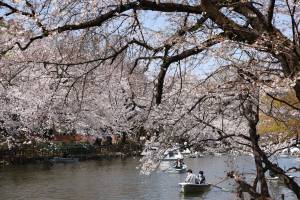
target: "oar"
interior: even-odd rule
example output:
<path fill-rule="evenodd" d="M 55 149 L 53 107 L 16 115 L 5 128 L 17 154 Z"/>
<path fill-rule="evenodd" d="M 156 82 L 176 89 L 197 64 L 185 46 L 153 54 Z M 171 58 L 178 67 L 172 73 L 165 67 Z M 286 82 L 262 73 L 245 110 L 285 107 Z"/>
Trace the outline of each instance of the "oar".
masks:
<path fill-rule="evenodd" d="M 210 185 L 212 186 L 222 190 L 226 192 L 230 192 L 228 189 L 224 188 L 221 187 L 213 184 Z"/>
<path fill-rule="evenodd" d="M 218 182 L 214 184 L 211 184 L 212 186 L 218 188 L 227 192 L 231 192 L 230 191 L 226 189 L 219 186 L 216 186 L 219 184 L 227 180 L 228 178 L 229 177 L 225 177 L 225 178 Z"/>
<path fill-rule="evenodd" d="M 220 181 L 216 183 L 212 184 L 213 185 L 217 185 L 227 180 L 229 178 L 227 177 L 224 178 Z"/>

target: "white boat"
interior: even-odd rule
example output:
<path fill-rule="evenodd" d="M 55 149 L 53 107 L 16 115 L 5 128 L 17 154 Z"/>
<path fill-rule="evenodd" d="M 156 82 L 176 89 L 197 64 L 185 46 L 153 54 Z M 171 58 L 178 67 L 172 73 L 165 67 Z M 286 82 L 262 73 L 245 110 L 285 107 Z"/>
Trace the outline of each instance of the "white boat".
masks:
<path fill-rule="evenodd" d="M 195 153 L 195 154 L 197 157 L 198 158 L 205 157 L 205 155 L 201 153 L 197 153 L 199 152 Z"/>
<path fill-rule="evenodd" d="M 173 166 L 168 169 L 167 172 L 170 173 L 179 173 L 177 174 L 181 173 L 185 173 L 187 168 L 187 165 L 183 165 L 181 168 L 177 168 Z"/>
<path fill-rule="evenodd" d="M 290 155 L 294 157 L 296 157 L 300 156 L 300 149 L 297 147 L 291 147 L 290 150 Z"/>
<path fill-rule="evenodd" d="M 164 155 L 166 156 L 161 160 L 166 161 L 174 161 L 179 159 L 183 159 L 183 157 L 178 148 L 175 149 L 167 150 Z"/>
<path fill-rule="evenodd" d="M 191 155 L 192 152 L 191 151 L 189 148 L 184 149 L 182 152 L 181 150 L 181 154 L 185 157 L 189 157 L 187 156 Z"/>
<path fill-rule="evenodd" d="M 289 158 L 291 156 L 284 154 L 280 154 L 279 157 L 282 158 Z"/>
<path fill-rule="evenodd" d="M 150 155 L 154 152 L 158 150 L 158 147 L 149 147 L 147 148 L 146 148 L 141 152 L 141 156 L 145 156 Z"/>
<path fill-rule="evenodd" d="M 266 178 L 268 181 L 277 182 L 283 183 L 283 179 L 282 181 L 278 176 L 273 176 L 275 177 L 266 177 Z M 289 178 L 294 178 L 294 176 L 290 175 L 289 174 Z"/>
<path fill-rule="evenodd" d="M 179 183 L 179 184 L 181 187 L 181 192 L 186 194 L 189 193 L 202 193 L 209 190 L 211 186 L 211 184 L 200 184 L 186 183 L 182 182 L 184 183 Z"/>
<path fill-rule="evenodd" d="M 296 147 L 289 147 L 291 148 L 286 148 L 283 150 L 282 151 L 280 155 L 280 157 L 288 157 L 290 156 L 295 157 L 299 157 L 300 155 L 300 148 Z"/>
<path fill-rule="evenodd" d="M 194 153 L 192 153 L 187 157 L 190 158 L 197 158 L 198 154 Z"/>
<path fill-rule="evenodd" d="M 161 161 L 159 165 L 159 170 L 163 171 L 167 171 L 172 165 L 173 164 L 168 161 Z"/>
<path fill-rule="evenodd" d="M 212 154 L 216 157 L 220 157 L 226 154 L 224 153 L 219 153 L 217 152 Z"/>

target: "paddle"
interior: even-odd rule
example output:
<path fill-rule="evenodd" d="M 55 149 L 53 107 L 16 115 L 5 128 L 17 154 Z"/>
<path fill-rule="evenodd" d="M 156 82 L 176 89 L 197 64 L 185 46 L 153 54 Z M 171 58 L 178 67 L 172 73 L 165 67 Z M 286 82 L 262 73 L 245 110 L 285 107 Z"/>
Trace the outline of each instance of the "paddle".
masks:
<path fill-rule="evenodd" d="M 218 185 L 211 184 L 211 186 L 215 187 L 222 190 L 226 192 L 230 192 L 228 189 L 217 186 Z"/>
<path fill-rule="evenodd" d="M 218 182 L 214 184 L 211 184 L 211 186 L 212 186 L 225 191 L 228 192 L 230 192 L 228 189 L 220 187 L 221 186 L 216 186 L 219 184 L 227 180 L 228 178 L 229 177 L 225 177 L 225 178 Z"/>

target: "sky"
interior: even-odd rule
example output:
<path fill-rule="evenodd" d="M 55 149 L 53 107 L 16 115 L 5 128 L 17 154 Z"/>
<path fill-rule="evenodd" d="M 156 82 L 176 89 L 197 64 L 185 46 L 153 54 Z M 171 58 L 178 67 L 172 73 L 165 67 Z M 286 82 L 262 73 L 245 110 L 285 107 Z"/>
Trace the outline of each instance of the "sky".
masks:
<path fill-rule="evenodd" d="M 161 31 L 165 32 L 169 25 L 168 18 L 164 15 L 159 12 L 147 11 L 143 11 L 141 15 L 141 20 L 144 24 L 144 26 L 154 31 Z M 212 72 L 218 67 L 215 66 L 220 66 L 220 65 L 213 56 L 209 58 L 206 58 L 206 63 L 202 64 L 194 69 L 193 72 L 201 78 L 204 78 Z M 291 24 L 291 20 L 289 16 L 281 14 L 278 14 L 274 15 L 274 23 L 277 28 L 285 35 L 289 38 L 293 37 L 292 36 L 292 32 L 291 28 L 285 28 L 284 26 Z M 173 69 L 169 69 L 169 74 L 173 74 L 174 72 L 173 67 Z M 157 67 L 152 67 L 153 69 L 152 70 L 157 72 Z"/>
<path fill-rule="evenodd" d="M 147 11 L 143 11 L 140 16 L 141 16 L 141 21 L 143 21 L 145 27 L 151 29 L 149 30 L 166 32 L 166 28 L 167 30 L 170 26 L 170 24 L 168 21 L 168 17 L 164 15 L 159 12 Z M 206 62 L 200 66 L 198 66 L 190 70 L 190 73 L 196 75 L 200 78 L 204 78 L 216 69 L 217 64 L 214 57 L 209 57 L 211 58 L 206 58 Z M 176 69 L 175 64 L 173 65 L 174 66 L 169 68 L 168 73 L 169 75 L 173 75 Z M 150 70 L 152 72 L 158 72 L 158 66 L 152 66 Z"/>
<path fill-rule="evenodd" d="M 159 13 L 161 12 L 145 11 L 141 11 L 140 14 L 141 20 L 140 20 L 147 29 L 154 31 L 158 31 L 170 33 L 170 29 L 170 24 L 166 15 Z M 194 73 L 204 77 L 209 73 L 213 71 L 218 65 L 218 63 L 216 63 L 215 58 L 211 57 L 206 59 L 206 63 L 196 68 L 195 67 Z M 290 18 L 281 14 L 278 14 L 274 16 L 275 24 L 279 25 L 280 24 L 290 24 Z M 291 37 L 292 33 L 291 29 L 285 29 L 281 26 L 278 26 L 279 30 L 280 28 L 286 36 Z M 153 71 L 158 71 L 157 70 L 154 65 L 153 68 L 152 66 Z M 2 13 L 3 15 L 3 11 L 1 8 L 0 10 L 0 17 Z M 172 69 L 169 73 L 173 73 Z M 167 32 L 165 29 L 169 29 Z"/>

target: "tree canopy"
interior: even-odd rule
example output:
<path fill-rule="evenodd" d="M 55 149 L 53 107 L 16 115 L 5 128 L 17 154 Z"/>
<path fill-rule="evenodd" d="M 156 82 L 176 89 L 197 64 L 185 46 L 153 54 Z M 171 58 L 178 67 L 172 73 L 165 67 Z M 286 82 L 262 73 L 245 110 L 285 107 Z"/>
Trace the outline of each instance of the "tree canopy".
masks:
<path fill-rule="evenodd" d="M 251 191 L 256 191 L 257 179 L 261 182 L 261 196 L 269 197 L 264 174 L 267 169 L 280 174 L 291 190 L 300 198 L 300 189 L 296 182 L 288 177 L 282 169 L 270 162 L 260 144 L 257 128 L 260 119 L 269 118 L 276 120 L 279 112 L 288 123 L 299 116 L 300 84 L 300 39 L 299 35 L 300 5 L 299 0 L 271 0 L 267 1 L 231 0 L 96 0 L 89 1 L 68 0 L 1 0 L 0 5 L 0 85 L 2 109 L 0 115 L 0 129 L 7 138 L 23 126 L 34 132 L 42 132 L 54 127 L 66 132 L 75 129 L 87 132 L 96 131 L 103 127 L 107 127 L 113 131 L 123 131 L 133 134 L 142 128 L 151 133 L 159 133 L 157 141 L 161 142 L 162 150 L 156 154 L 155 160 L 162 156 L 163 150 L 179 139 L 183 138 L 195 146 L 215 141 L 233 149 L 244 149 L 253 153 L 257 170 L 257 178 L 253 186 L 243 185 Z M 282 88 L 295 91 L 294 101 L 282 98 Z M 151 161 L 145 167 L 151 168 Z"/>

